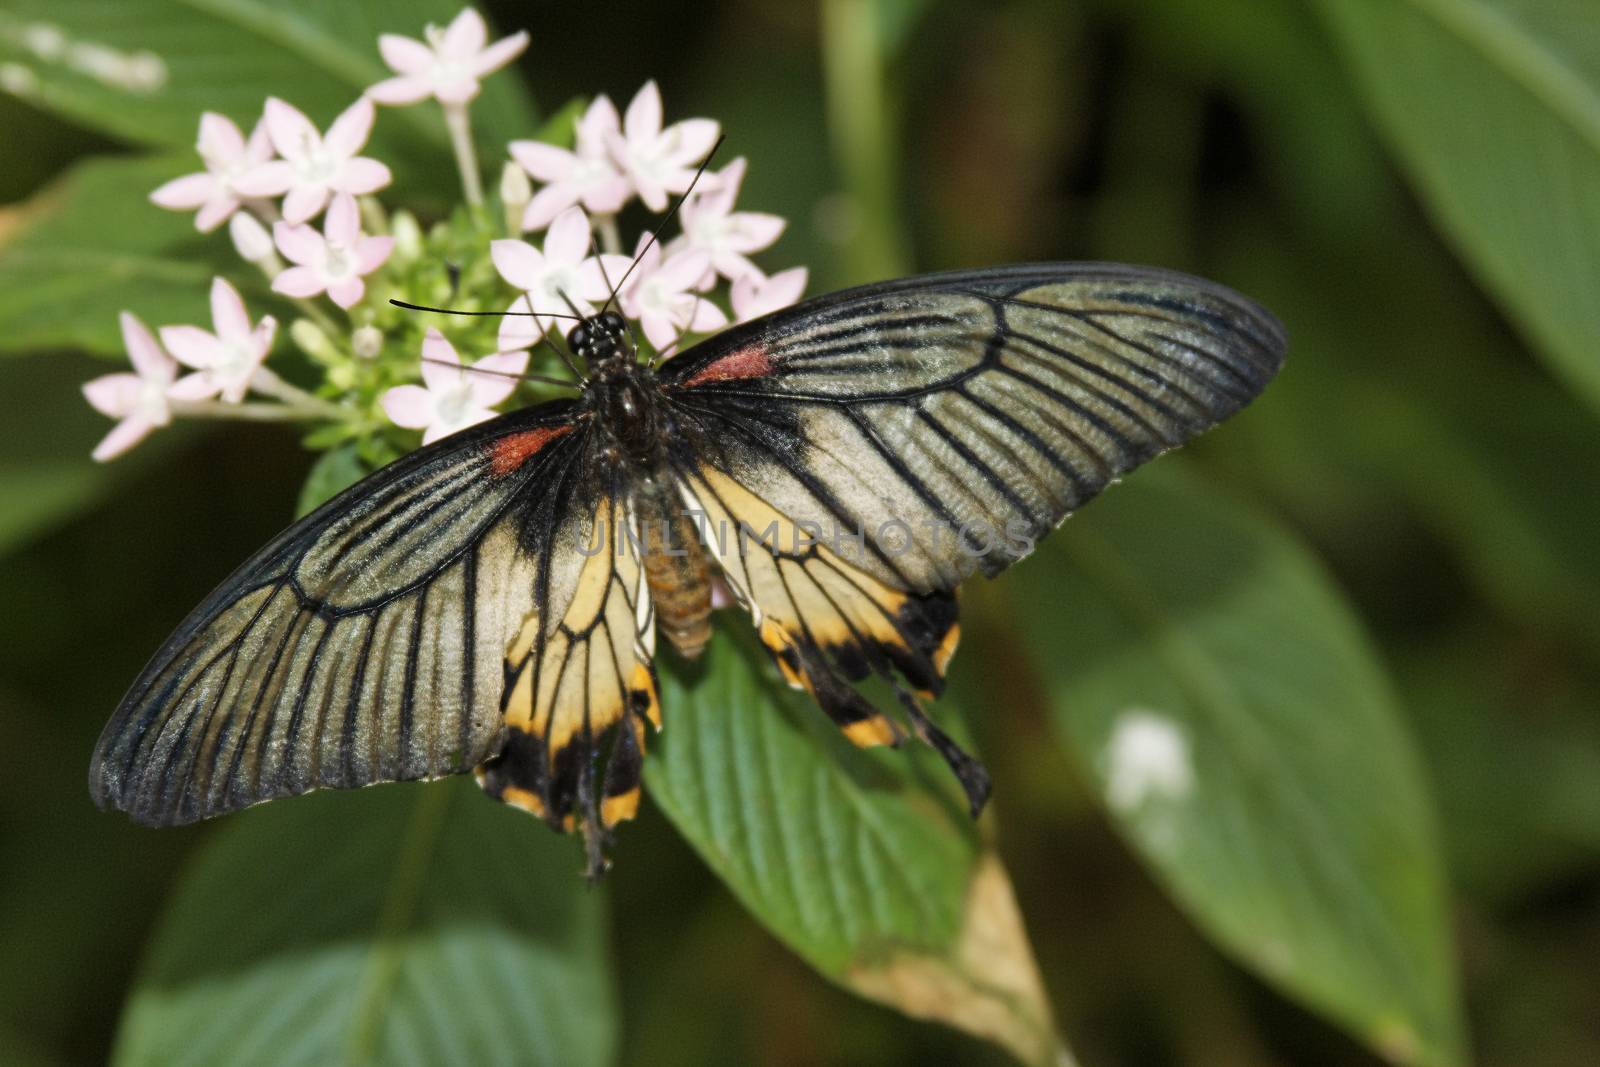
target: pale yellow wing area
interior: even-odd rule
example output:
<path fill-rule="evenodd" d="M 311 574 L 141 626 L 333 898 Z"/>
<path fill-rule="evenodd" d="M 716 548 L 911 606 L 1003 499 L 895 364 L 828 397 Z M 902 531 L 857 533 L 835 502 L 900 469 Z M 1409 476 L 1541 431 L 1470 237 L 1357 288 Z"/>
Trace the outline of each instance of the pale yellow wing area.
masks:
<path fill-rule="evenodd" d="M 530 613 L 506 651 L 503 717 L 508 734 L 499 755 L 479 770 L 480 781 L 490 794 L 541 816 L 560 829 L 582 828 L 590 842 L 593 866 L 607 830 L 637 811 L 646 722 L 659 728 L 660 716 L 653 668 L 654 618 L 628 500 L 609 492 L 587 513 L 574 514 L 564 525 L 541 577 L 543 609 Z"/>

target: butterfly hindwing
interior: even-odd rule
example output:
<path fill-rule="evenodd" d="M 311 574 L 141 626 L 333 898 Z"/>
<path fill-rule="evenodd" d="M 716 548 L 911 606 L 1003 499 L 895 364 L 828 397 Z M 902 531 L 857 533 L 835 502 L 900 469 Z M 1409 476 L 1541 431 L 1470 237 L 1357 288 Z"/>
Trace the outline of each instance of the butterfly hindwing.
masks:
<path fill-rule="evenodd" d="M 841 680 L 896 673 L 923 695 L 935 694 L 957 636 L 954 589 L 974 569 L 993 575 L 1024 556 L 1061 520 L 1134 467 L 1192 438 L 1237 411 L 1266 385 L 1283 359 L 1283 331 L 1265 311 L 1221 286 L 1168 272 L 1100 264 L 1044 264 L 925 276 L 826 296 L 727 331 L 666 364 L 663 376 L 687 440 L 676 456 L 689 506 L 705 513 L 709 545 L 787 677 L 811 691 L 851 737 L 864 744 L 893 739 L 895 728 Z M 912 729 L 945 752 L 977 805 L 986 785 L 901 688 Z M 763 532 L 776 523 L 777 541 L 746 536 L 731 549 L 716 545 L 718 533 Z"/>
<path fill-rule="evenodd" d="M 318 787 L 353 787 L 381 781 L 426 778 L 470 769 L 495 754 L 502 742 L 501 697 L 507 646 L 536 608 L 538 564 L 553 552 L 556 529 L 530 500 L 582 496 L 575 477 L 585 448 L 565 403 L 518 411 L 413 453 L 358 484 L 287 529 L 211 594 L 146 666 L 103 733 L 90 768 L 90 788 L 98 802 L 151 824 L 183 823 Z"/>
<path fill-rule="evenodd" d="M 503 715 L 508 732 L 505 748 L 479 772 L 486 791 L 566 829 L 583 826 L 591 848 L 598 848 L 604 830 L 635 814 L 647 724 L 661 726 L 653 664 L 654 620 L 631 512 L 626 483 L 612 471 L 596 470 L 589 484 L 604 483 L 593 504 L 561 516 L 562 534 L 555 540 L 566 549 L 540 560 L 538 607 L 528 615 L 507 649 Z M 599 755 L 609 738 L 609 751 L 602 763 Z M 591 870 L 600 862 L 591 855 Z"/>

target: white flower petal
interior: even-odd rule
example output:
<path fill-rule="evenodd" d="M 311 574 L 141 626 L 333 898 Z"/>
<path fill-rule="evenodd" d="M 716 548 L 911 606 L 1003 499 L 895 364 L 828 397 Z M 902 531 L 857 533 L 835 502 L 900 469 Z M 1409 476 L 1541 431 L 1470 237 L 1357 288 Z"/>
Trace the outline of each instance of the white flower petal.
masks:
<path fill-rule="evenodd" d="M 551 222 L 543 248 L 545 258 L 550 266 L 578 264 L 587 256 L 592 236 L 590 223 L 586 214 L 581 208 L 574 206 L 563 211 Z"/>
<path fill-rule="evenodd" d="M 388 258 L 392 252 L 395 240 L 392 236 L 383 236 L 379 237 L 362 237 L 356 243 L 357 272 L 364 275 L 377 270 Z"/>
<path fill-rule="evenodd" d="M 359 208 L 354 197 L 346 193 L 341 193 L 333 196 L 324 224 L 324 234 L 329 243 L 347 246 L 354 244 L 360 232 Z"/>
<path fill-rule="evenodd" d="M 276 276 L 272 283 L 272 290 L 292 297 L 306 298 L 321 294 L 327 286 L 315 270 L 306 266 L 296 266 L 287 269 Z"/>
<path fill-rule="evenodd" d="M 421 41 L 396 34 L 384 34 L 379 37 L 379 51 L 386 64 L 397 73 L 404 75 L 423 76 L 430 70 L 434 62 L 434 51 Z"/>
<path fill-rule="evenodd" d="M 283 201 L 282 209 L 284 218 L 288 223 L 303 223 L 313 218 L 328 202 L 329 192 L 327 185 L 317 185 L 298 185 L 289 190 Z"/>
<path fill-rule="evenodd" d="M 231 187 L 238 194 L 253 197 L 270 197 L 284 194 L 296 185 L 297 175 L 292 164 L 282 160 L 270 160 L 254 167 L 231 181 Z"/>
<path fill-rule="evenodd" d="M 563 182 L 546 186 L 533 196 L 524 212 L 521 224 L 523 231 L 535 231 L 545 228 L 558 214 L 579 202 L 579 193 L 570 185 Z"/>
<path fill-rule="evenodd" d="M 366 157 L 359 157 L 346 161 L 332 187 L 338 191 L 356 195 L 366 195 L 388 186 L 392 181 L 392 172 L 383 162 Z"/>
<path fill-rule="evenodd" d="M 213 317 L 213 325 L 217 336 L 227 342 L 244 342 L 251 336 L 252 328 L 247 311 L 237 290 L 224 278 L 217 276 L 213 280 L 210 292 L 210 304 Z"/>
<path fill-rule="evenodd" d="M 231 196 L 221 196 L 210 200 L 200 208 L 195 217 L 195 225 L 197 230 L 204 233 L 212 232 L 235 213 L 239 206 L 239 201 Z"/>
<path fill-rule="evenodd" d="M 221 387 L 210 374 L 203 371 L 197 371 L 181 378 L 168 388 L 166 394 L 169 399 L 184 402 L 197 402 L 214 398 L 220 392 Z"/>
<path fill-rule="evenodd" d="M 438 328 L 430 327 L 425 337 L 421 352 L 421 375 L 428 389 L 436 393 L 458 387 L 461 380 L 461 360 L 456 350 Z"/>
<path fill-rule="evenodd" d="M 292 263 L 305 266 L 321 260 L 326 246 L 323 237 L 309 225 L 296 225 L 280 222 L 274 225 L 273 232 L 274 242 L 281 253 Z"/>
<path fill-rule="evenodd" d="M 330 127 L 324 141 L 325 150 L 343 159 L 349 159 L 355 156 L 368 140 L 375 117 L 375 104 L 364 95 L 338 116 Z"/>
<path fill-rule="evenodd" d="M 81 388 L 87 402 L 99 413 L 115 418 L 121 418 L 134 410 L 146 385 L 138 375 L 124 372 L 102 376 L 85 383 Z"/>
<path fill-rule="evenodd" d="M 513 60 L 525 50 L 529 42 L 529 35 L 524 31 L 520 31 L 490 45 L 479 53 L 469 64 L 474 75 L 481 78 L 502 68 Z"/>
<path fill-rule="evenodd" d="M 467 61 L 484 47 L 487 40 L 487 26 L 481 15 L 471 7 L 464 7 L 448 26 L 436 49 L 442 59 L 460 62 Z"/>
<path fill-rule="evenodd" d="M 122 420 L 95 448 L 91 454 L 93 459 L 100 462 L 105 462 L 126 452 L 151 432 L 155 427 L 151 421 L 139 415 L 132 415 Z"/>
<path fill-rule="evenodd" d="M 119 321 L 124 344 L 134 369 L 142 379 L 166 384 L 172 381 L 176 373 L 176 364 L 160 346 L 147 327 L 136 317 L 126 311 L 119 313 Z"/>
<path fill-rule="evenodd" d="M 380 399 L 380 403 L 389 419 L 399 426 L 412 429 L 423 429 L 433 421 L 435 407 L 432 395 L 427 389 L 416 385 L 401 385 L 387 390 Z"/>
<path fill-rule="evenodd" d="M 640 144 L 653 139 L 661 132 L 663 109 L 659 88 L 654 80 L 650 80 L 638 91 L 628 106 L 623 122 L 623 129 L 629 144 Z"/>
<path fill-rule="evenodd" d="M 220 114 L 208 111 L 201 114 L 196 149 L 208 165 L 224 166 L 242 161 L 245 154 L 245 140 L 237 125 L 230 119 Z"/>
<path fill-rule="evenodd" d="M 432 81 L 419 76 L 404 75 L 384 80 L 366 89 L 367 96 L 379 103 L 391 106 L 403 106 L 417 103 L 432 96 Z"/>
<path fill-rule="evenodd" d="M 216 365 L 225 355 L 225 346 L 215 335 L 199 327 L 190 325 L 163 326 L 160 331 L 161 341 L 177 360 L 186 366 L 199 370 L 207 369 Z"/>
<path fill-rule="evenodd" d="M 264 115 L 269 135 L 275 150 L 287 160 L 301 160 L 321 146 L 321 138 L 315 126 L 304 113 L 277 97 L 270 97 L 266 100 Z"/>
<path fill-rule="evenodd" d="M 338 282 L 328 288 L 328 295 L 333 302 L 342 308 L 349 309 L 361 300 L 365 292 L 365 284 L 359 277 Z"/>
<path fill-rule="evenodd" d="M 531 290 L 541 286 L 546 273 L 543 254 L 527 242 L 513 239 L 499 239 L 491 242 L 491 258 L 497 270 L 505 281 L 518 289 Z"/>
<path fill-rule="evenodd" d="M 152 203 L 169 210 L 187 211 L 198 209 L 209 199 L 217 183 L 215 178 L 209 173 L 201 172 L 183 176 L 164 183 L 148 195 Z"/>
<path fill-rule="evenodd" d="M 571 173 L 578 161 L 574 153 L 556 146 L 530 140 L 512 141 L 508 147 L 512 158 L 534 178 L 542 182 L 558 181 L 565 178 Z"/>

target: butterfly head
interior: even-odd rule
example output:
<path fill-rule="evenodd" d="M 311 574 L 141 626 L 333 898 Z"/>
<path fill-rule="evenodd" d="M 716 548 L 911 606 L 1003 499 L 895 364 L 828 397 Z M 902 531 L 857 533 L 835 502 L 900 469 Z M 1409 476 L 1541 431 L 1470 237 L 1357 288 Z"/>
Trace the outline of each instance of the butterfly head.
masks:
<path fill-rule="evenodd" d="M 597 370 L 610 363 L 632 363 L 634 358 L 625 320 L 615 311 L 604 311 L 599 314 L 583 319 L 567 333 L 567 343 L 572 352 L 583 359 L 592 370 Z"/>

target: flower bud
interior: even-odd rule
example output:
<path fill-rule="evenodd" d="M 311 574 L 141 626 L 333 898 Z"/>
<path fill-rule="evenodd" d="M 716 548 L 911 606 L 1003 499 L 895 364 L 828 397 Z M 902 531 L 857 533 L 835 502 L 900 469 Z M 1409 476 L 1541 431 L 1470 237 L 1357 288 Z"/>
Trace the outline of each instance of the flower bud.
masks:
<path fill-rule="evenodd" d="M 533 189 L 527 173 L 518 163 L 507 161 L 501 170 L 500 193 L 508 232 L 514 235 L 522 232 L 522 220 L 525 210 L 533 195 Z"/>
<path fill-rule="evenodd" d="M 257 219 L 246 211 L 236 211 L 229 221 L 229 233 L 235 248 L 242 259 L 253 264 L 259 264 L 275 254 L 273 238 Z"/>
<path fill-rule="evenodd" d="M 414 215 L 403 209 L 395 212 L 390 221 L 390 233 L 395 242 L 394 254 L 397 260 L 404 262 L 414 261 L 422 257 L 424 238 L 421 229 Z"/>
<path fill-rule="evenodd" d="M 308 319 L 301 318 L 294 321 L 289 328 L 290 337 L 307 355 L 323 364 L 335 364 L 342 361 L 341 354 L 337 348 L 317 324 Z"/>
<path fill-rule="evenodd" d="M 365 360 L 375 359 L 381 353 L 384 341 L 384 334 L 377 327 L 369 325 L 357 328 L 352 335 L 352 349 L 357 358 Z"/>

